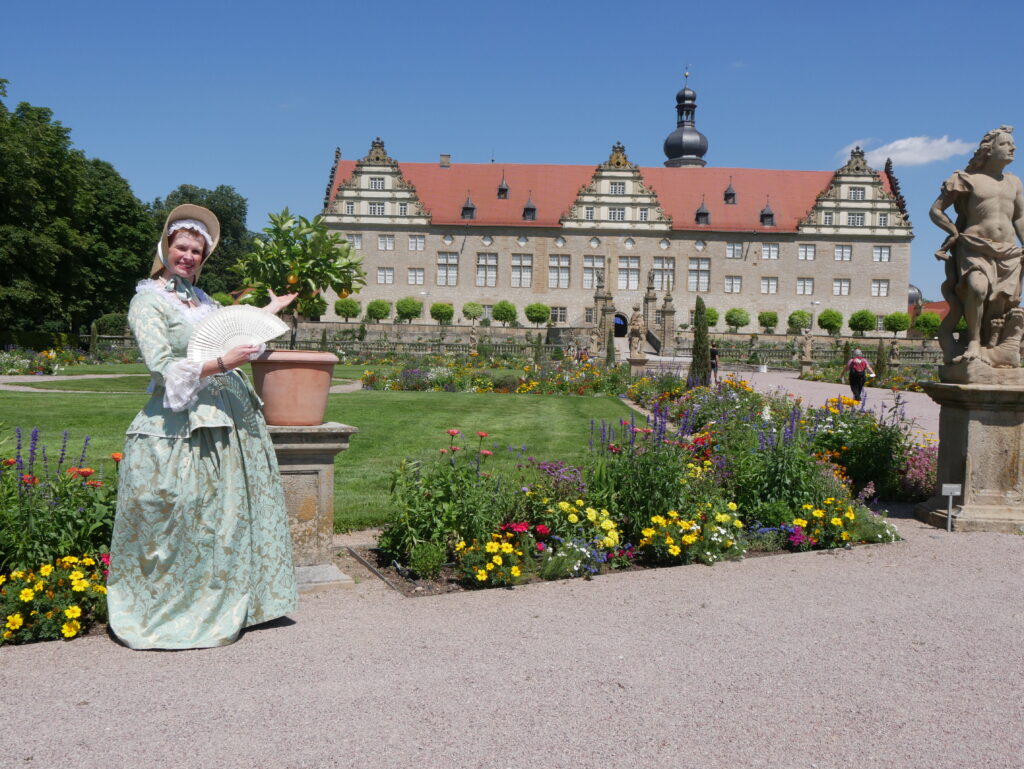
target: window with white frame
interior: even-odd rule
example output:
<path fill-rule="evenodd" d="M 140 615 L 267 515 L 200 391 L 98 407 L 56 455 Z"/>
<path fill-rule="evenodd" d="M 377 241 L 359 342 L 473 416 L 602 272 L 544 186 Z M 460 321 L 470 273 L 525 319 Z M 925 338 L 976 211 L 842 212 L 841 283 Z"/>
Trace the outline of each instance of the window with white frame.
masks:
<path fill-rule="evenodd" d="M 859 186 L 853 186 L 849 188 L 848 200 L 852 200 L 861 201 L 866 199 L 866 188 Z"/>
<path fill-rule="evenodd" d="M 661 290 L 670 291 L 674 288 L 675 260 L 673 257 L 654 257 L 653 264 L 653 272 L 654 286 L 656 290 Z"/>
<path fill-rule="evenodd" d="M 458 260 L 459 254 L 456 252 L 438 252 L 437 265 L 437 286 L 456 286 L 458 278 Z"/>
<path fill-rule="evenodd" d="M 595 208 L 592 206 L 584 206 L 584 219 L 592 222 L 595 218 Z"/>
<path fill-rule="evenodd" d="M 873 246 L 873 262 L 887 262 L 891 261 L 891 250 L 889 246 Z"/>
<path fill-rule="evenodd" d="M 477 253 L 476 280 L 476 286 L 481 287 L 492 287 L 496 286 L 497 280 L 497 263 L 498 255 L 495 253 Z"/>
<path fill-rule="evenodd" d="M 742 293 L 742 276 L 725 276 L 724 291 L 726 293 Z"/>
<path fill-rule="evenodd" d="M 553 306 L 550 308 L 551 314 L 550 318 L 553 323 L 565 323 L 567 320 L 567 308 L 563 306 Z"/>
<path fill-rule="evenodd" d="M 385 182 L 384 177 L 372 177 L 372 175 L 369 179 L 369 190 L 385 190 Z"/>
<path fill-rule="evenodd" d="M 394 280 L 394 268 L 390 267 L 377 267 L 377 284 L 393 284 Z"/>
<path fill-rule="evenodd" d="M 425 235 L 408 235 L 408 246 L 410 251 L 423 251 L 425 248 Z"/>
<path fill-rule="evenodd" d="M 400 202 L 398 205 L 398 215 L 402 216 L 406 216 L 408 213 L 408 203 L 404 202 Z"/>
<path fill-rule="evenodd" d="M 889 294 L 889 289 L 890 281 L 886 279 L 873 279 L 871 285 L 871 295 L 874 297 L 887 297 Z"/>
<path fill-rule="evenodd" d="M 595 311 L 593 307 L 587 307 L 584 311 L 584 317 L 585 323 L 594 323 L 594 319 Z"/>
<path fill-rule="evenodd" d="M 618 279 L 617 284 L 619 290 L 636 290 L 639 286 L 640 262 L 640 257 L 619 257 L 618 262 Z"/>
<path fill-rule="evenodd" d="M 353 249 L 357 250 L 361 250 L 362 246 L 362 234 L 348 234 L 347 238 Z"/>
<path fill-rule="evenodd" d="M 859 213 L 851 212 L 847 214 L 847 222 L 848 226 L 864 226 L 865 222 L 865 213 Z"/>
<path fill-rule="evenodd" d="M 548 287 L 552 289 L 565 289 L 569 288 L 570 282 L 570 255 L 549 255 Z"/>
<path fill-rule="evenodd" d="M 762 277 L 760 281 L 761 294 L 778 294 L 778 277 Z"/>
<path fill-rule="evenodd" d="M 828 226 L 832 226 L 834 223 L 834 216 L 833 212 L 823 212 L 823 225 Z"/>
<path fill-rule="evenodd" d="M 353 201 L 346 201 L 344 206 L 345 214 L 348 215 L 354 215 L 355 211 L 355 205 Z"/>
<path fill-rule="evenodd" d="M 689 291 L 708 291 L 710 284 L 710 258 L 690 258 L 688 262 L 688 275 L 687 286 Z"/>
<path fill-rule="evenodd" d="M 814 260 L 816 256 L 816 246 L 813 244 L 800 244 L 798 247 L 798 260 L 808 260 L 806 261 Z"/>
<path fill-rule="evenodd" d="M 640 222 L 645 222 L 649 221 L 649 208 L 643 207 L 639 209 L 638 214 L 638 218 Z"/>
<path fill-rule="evenodd" d="M 624 195 L 626 191 L 626 185 L 624 181 L 611 181 L 610 184 L 610 194 L 615 195 Z"/>
<path fill-rule="evenodd" d="M 368 215 L 375 216 L 381 216 L 385 215 L 385 203 L 381 202 L 368 202 Z"/>
<path fill-rule="evenodd" d="M 851 280 L 849 279 L 835 278 L 837 279 L 833 279 L 833 295 L 838 296 L 847 296 L 850 294 Z"/>
<path fill-rule="evenodd" d="M 733 259 L 743 259 L 743 244 L 738 242 L 726 242 L 726 258 Z"/>
<path fill-rule="evenodd" d="M 762 259 L 768 259 L 775 260 L 779 259 L 779 243 L 762 243 Z"/>
<path fill-rule="evenodd" d="M 493 305 L 482 304 L 483 310 L 482 319 L 493 320 Z"/>
<path fill-rule="evenodd" d="M 424 268 L 408 268 L 408 285 L 423 285 L 425 278 L 425 272 Z"/>
<path fill-rule="evenodd" d="M 796 285 L 796 291 L 797 295 L 814 295 L 814 278 L 797 278 Z"/>
<path fill-rule="evenodd" d="M 603 270 L 604 266 L 604 256 L 584 256 L 583 271 L 583 289 L 594 289 L 597 285 L 597 276 L 598 270 Z"/>
<path fill-rule="evenodd" d="M 875 318 L 876 321 L 875 326 L 875 331 L 883 331 L 885 330 L 884 326 L 884 322 L 885 316 L 883 315 L 876 315 Z"/>
<path fill-rule="evenodd" d="M 852 245 L 836 245 L 834 248 L 834 259 L 837 261 L 851 261 L 852 257 Z"/>
<path fill-rule="evenodd" d="M 529 288 L 532 287 L 532 254 L 515 253 L 511 255 L 511 287 Z"/>
<path fill-rule="evenodd" d="M 879 227 L 887 227 L 889 224 L 889 213 L 879 213 L 877 216 L 877 223 Z"/>
<path fill-rule="evenodd" d="M 608 219 L 611 221 L 625 221 L 625 208 L 621 207 L 610 207 L 608 210 Z"/>
<path fill-rule="evenodd" d="M 395 247 L 395 236 L 392 234 L 378 234 L 378 250 L 385 251 L 393 251 Z"/>

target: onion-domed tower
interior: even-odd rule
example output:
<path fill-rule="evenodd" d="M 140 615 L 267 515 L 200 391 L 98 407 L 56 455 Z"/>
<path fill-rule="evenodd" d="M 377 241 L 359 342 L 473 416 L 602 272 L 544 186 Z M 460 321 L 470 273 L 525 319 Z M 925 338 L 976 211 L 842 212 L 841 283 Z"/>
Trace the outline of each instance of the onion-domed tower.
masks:
<path fill-rule="evenodd" d="M 708 140 L 695 127 L 696 93 L 684 82 L 684 88 L 678 92 L 676 97 L 677 127 L 664 141 L 664 151 L 668 159 L 663 164 L 668 167 L 693 166 L 705 166 L 706 162 L 703 157 L 708 148 Z M 684 75 L 688 82 L 689 73 Z"/>

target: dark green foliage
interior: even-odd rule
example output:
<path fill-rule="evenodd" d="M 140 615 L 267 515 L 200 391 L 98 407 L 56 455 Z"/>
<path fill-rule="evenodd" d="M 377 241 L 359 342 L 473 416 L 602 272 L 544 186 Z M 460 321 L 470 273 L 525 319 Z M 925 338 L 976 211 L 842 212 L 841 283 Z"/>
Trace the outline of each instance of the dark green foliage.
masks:
<path fill-rule="evenodd" d="M 717 310 L 713 308 L 707 307 L 705 309 L 706 323 L 708 328 L 712 328 L 717 325 L 719 318 L 719 314 Z"/>
<path fill-rule="evenodd" d="M 610 369 L 615 367 L 616 363 L 616 354 L 614 340 L 615 339 L 613 330 L 609 327 L 606 343 L 606 366 Z"/>
<path fill-rule="evenodd" d="M 732 308 L 726 312 L 725 321 L 730 330 L 735 334 L 741 328 L 748 325 L 750 321 L 749 313 L 745 310 L 740 308 Z"/>
<path fill-rule="evenodd" d="M 483 316 L 483 308 L 481 304 L 474 302 L 468 302 L 463 305 L 462 312 L 464 317 L 470 320 L 474 326 L 476 321 Z"/>
<path fill-rule="evenodd" d="M 446 554 L 445 549 L 431 542 L 422 542 L 413 546 L 409 560 L 409 568 L 421 579 L 435 579 L 439 574 L 446 560 Z"/>
<path fill-rule="evenodd" d="M 128 329 L 128 321 L 126 312 L 115 312 L 102 315 L 94 322 L 97 330 L 100 335 L 110 335 L 117 336 L 126 334 Z"/>
<path fill-rule="evenodd" d="M 854 336 L 863 336 L 866 331 L 873 330 L 876 323 L 875 315 L 870 310 L 864 309 L 853 313 L 848 322 L 848 327 L 854 332 Z"/>
<path fill-rule="evenodd" d="M 350 297 L 346 297 L 336 301 L 334 307 L 335 313 L 340 317 L 344 318 L 346 322 L 350 319 L 358 316 L 361 310 L 360 302 Z"/>
<path fill-rule="evenodd" d="M 798 310 L 793 312 L 788 316 L 787 323 L 788 333 L 799 333 L 804 329 L 810 328 L 811 322 L 811 314 L 803 310 Z"/>
<path fill-rule="evenodd" d="M 896 311 L 885 316 L 883 323 L 885 330 L 893 333 L 894 337 L 900 332 L 908 330 L 910 325 L 910 317 L 906 312 Z"/>
<path fill-rule="evenodd" d="M 211 298 L 222 306 L 229 306 L 235 303 L 234 298 L 230 294 L 222 292 L 217 292 L 211 295 Z"/>
<path fill-rule="evenodd" d="M 397 320 L 402 321 L 410 322 L 414 319 L 420 317 L 422 313 L 423 303 L 412 297 L 406 297 L 399 300 L 395 303 L 396 316 Z"/>
<path fill-rule="evenodd" d="M 843 366 L 852 357 L 853 345 L 850 340 L 846 340 L 843 345 L 842 362 Z"/>
<path fill-rule="evenodd" d="M 702 386 L 706 386 L 710 383 L 711 375 L 710 346 L 708 333 L 707 312 L 702 298 L 697 296 L 694 318 L 694 334 L 691 364 L 687 378 L 687 388 Z"/>
<path fill-rule="evenodd" d="M 778 326 L 778 313 L 774 311 L 766 311 L 758 314 L 757 320 L 759 325 L 764 329 L 766 333 L 773 333 L 775 328 Z"/>
<path fill-rule="evenodd" d="M 884 380 L 888 372 L 888 346 L 884 338 L 880 338 L 878 342 L 875 358 L 874 369 L 877 379 L 880 381 Z"/>
<path fill-rule="evenodd" d="M 369 302 L 366 309 L 366 317 L 373 322 L 378 322 L 388 317 L 391 311 L 391 304 L 385 300 L 377 299 Z"/>
<path fill-rule="evenodd" d="M 941 321 L 940 317 L 936 312 L 922 312 L 915 321 L 914 327 L 925 339 L 931 339 L 935 337 L 938 331 Z"/>
<path fill-rule="evenodd" d="M 817 322 L 818 327 L 832 335 L 838 334 L 842 328 L 843 318 L 842 314 L 835 310 L 831 309 L 826 309 L 821 312 L 818 317 Z"/>
<path fill-rule="evenodd" d="M 360 323 L 357 333 L 357 340 L 361 341 L 365 340 L 366 334 L 367 333 L 365 324 Z"/>
<path fill-rule="evenodd" d="M 531 303 L 524 308 L 524 313 L 528 321 L 538 326 L 542 323 L 546 323 L 551 316 L 551 309 L 548 305 L 541 303 Z"/>
<path fill-rule="evenodd" d="M 454 306 L 449 303 L 439 302 L 431 304 L 430 311 L 430 316 L 440 324 L 443 325 L 449 324 L 454 316 Z"/>
<path fill-rule="evenodd" d="M 504 327 L 515 322 L 517 318 L 517 310 L 514 304 L 505 300 L 501 300 L 494 305 L 492 309 L 492 315 L 493 319 L 503 323 Z"/>

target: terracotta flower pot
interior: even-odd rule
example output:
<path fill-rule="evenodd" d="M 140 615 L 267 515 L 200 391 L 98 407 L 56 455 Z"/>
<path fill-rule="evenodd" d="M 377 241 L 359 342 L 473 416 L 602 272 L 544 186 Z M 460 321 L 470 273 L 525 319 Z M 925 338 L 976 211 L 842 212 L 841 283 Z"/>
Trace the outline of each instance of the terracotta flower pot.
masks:
<path fill-rule="evenodd" d="M 336 355 L 327 352 L 274 350 L 266 352 L 251 363 L 255 389 L 264 402 L 264 414 L 267 424 L 295 426 L 318 425 L 323 423 L 334 368 L 338 361 Z"/>

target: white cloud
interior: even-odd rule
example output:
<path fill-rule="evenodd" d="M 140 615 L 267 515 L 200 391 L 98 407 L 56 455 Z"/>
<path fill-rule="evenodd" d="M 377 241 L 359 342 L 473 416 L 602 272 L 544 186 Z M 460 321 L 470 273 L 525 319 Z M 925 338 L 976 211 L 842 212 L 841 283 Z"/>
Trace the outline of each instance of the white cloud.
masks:
<path fill-rule="evenodd" d="M 915 166 L 946 160 L 952 157 L 966 154 L 974 149 L 976 145 L 961 140 L 951 139 L 945 135 L 939 138 L 920 136 L 898 139 L 866 152 L 866 160 L 873 168 L 882 168 L 887 158 L 891 158 L 895 166 Z"/>
<path fill-rule="evenodd" d="M 837 151 L 836 156 L 839 160 L 844 161 L 848 158 L 852 150 L 858 147 L 864 148 L 869 144 L 874 141 L 871 137 L 867 137 L 854 140 Z"/>

